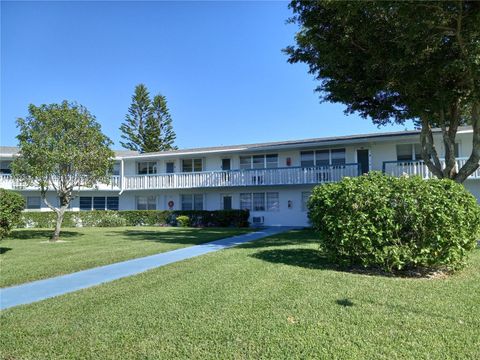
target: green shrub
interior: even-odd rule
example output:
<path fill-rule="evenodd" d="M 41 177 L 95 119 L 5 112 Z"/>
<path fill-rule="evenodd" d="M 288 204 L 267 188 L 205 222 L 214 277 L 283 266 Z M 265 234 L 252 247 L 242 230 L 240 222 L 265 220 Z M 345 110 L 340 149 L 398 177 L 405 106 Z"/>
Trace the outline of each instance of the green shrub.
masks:
<path fill-rule="evenodd" d="M 181 215 L 176 218 L 176 219 L 178 226 L 182 227 L 186 227 L 190 226 L 190 218 L 188 216 L 184 215 Z"/>
<path fill-rule="evenodd" d="M 25 202 L 23 198 L 20 194 L 4 189 L 0 189 L 0 239 L 1 239 L 8 235 L 13 227 L 15 227 L 21 220 L 21 213 L 25 206 Z"/>
<path fill-rule="evenodd" d="M 89 227 L 102 226 L 106 227 L 119 226 L 176 226 L 178 216 L 186 216 L 189 218 L 190 226 L 207 227 L 249 227 L 248 221 L 249 215 L 248 211 L 242 210 L 196 211 L 171 211 L 149 210 L 133 210 L 129 211 L 66 211 L 63 223 L 63 227 Z M 51 228 L 55 226 L 56 214 L 52 212 L 23 212 L 19 227 Z"/>
<path fill-rule="evenodd" d="M 464 265 L 467 253 L 475 247 L 477 237 L 480 232 L 480 208 L 475 199 L 463 186 L 450 180 L 423 180 L 419 177 L 401 178 L 391 177 L 374 172 L 357 178 L 345 178 L 339 183 L 317 186 L 314 190 L 308 204 L 310 222 L 320 234 L 321 248 L 335 261 L 345 264 L 369 267 L 380 267 L 387 271 L 414 268 L 443 268 L 451 270 L 457 269 Z"/>

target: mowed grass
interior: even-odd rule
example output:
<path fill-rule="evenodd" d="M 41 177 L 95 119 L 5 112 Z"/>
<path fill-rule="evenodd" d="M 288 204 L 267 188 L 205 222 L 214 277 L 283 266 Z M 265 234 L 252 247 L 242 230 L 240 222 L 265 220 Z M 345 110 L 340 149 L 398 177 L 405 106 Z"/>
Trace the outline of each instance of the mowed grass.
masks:
<path fill-rule="evenodd" d="M 190 246 L 251 231 L 247 229 L 219 228 L 183 228 L 161 227 L 123 227 L 121 228 L 65 228 L 61 234 L 61 239 L 66 242 L 52 243 L 47 242 L 54 230 L 38 229 L 22 229 L 14 230 L 10 237 L 0 242 L 0 287 L 4 287 L 86 269 L 125 260 L 163 252 L 183 247 Z"/>
<path fill-rule="evenodd" d="M 45 301 L 6 310 L 1 315 L 0 358 L 17 359 L 262 359 L 480 359 L 480 314 L 478 309 L 480 296 L 480 251 L 476 249 L 466 270 L 445 279 L 411 279 L 364 275 L 338 271 L 319 254 L 314 234 L 309 231 L 295 231 L 163 267 L 135 276 Z"/>

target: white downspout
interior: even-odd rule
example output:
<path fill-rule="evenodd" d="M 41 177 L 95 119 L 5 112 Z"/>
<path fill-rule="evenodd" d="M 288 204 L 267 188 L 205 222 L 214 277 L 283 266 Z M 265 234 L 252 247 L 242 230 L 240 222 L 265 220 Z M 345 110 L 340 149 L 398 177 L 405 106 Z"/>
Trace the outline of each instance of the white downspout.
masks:
<path fill-rule="evenodd" d="M 121 165 L 120 172 L 121 176 L 120 181 L 120 190 L 119 195 L 121 195 L 123 193 L 124 189 L 124 160 L 122 157 L 121 161 Z"/>

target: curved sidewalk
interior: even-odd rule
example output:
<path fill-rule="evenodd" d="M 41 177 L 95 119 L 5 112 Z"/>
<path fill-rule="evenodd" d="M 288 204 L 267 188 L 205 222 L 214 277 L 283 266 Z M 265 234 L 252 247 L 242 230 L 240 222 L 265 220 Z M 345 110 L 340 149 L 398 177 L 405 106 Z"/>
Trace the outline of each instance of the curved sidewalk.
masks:
<path fill-rule="evenodd" d="M 274 227 L 263 229 L 259 231 L 231 237 L 199 245 L 179 249 L 167 252 L 112 264 L 51 278 L 0 289 L 0 311 L 11 307 L 34 302 L 83 289 L 125 277 L 133 275 L 152 269 L 176 262 L 223 249 L 284 232 L 294 229 L 293 227 Z"/>

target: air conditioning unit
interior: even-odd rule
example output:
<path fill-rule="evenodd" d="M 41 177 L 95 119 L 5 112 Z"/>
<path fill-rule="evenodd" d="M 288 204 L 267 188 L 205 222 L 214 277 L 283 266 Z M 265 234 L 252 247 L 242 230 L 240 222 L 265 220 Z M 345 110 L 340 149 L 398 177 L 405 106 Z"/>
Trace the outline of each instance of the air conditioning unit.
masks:
<path fill-rule="evenodd" d="M 252 216 L 252 221 L 253 225 L 263 225 L 264 223 L 264 217 L 262 216 L 254 216 L 253 218 Z"/>

